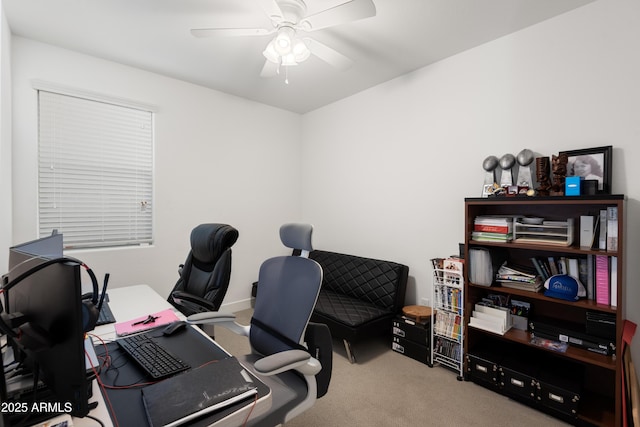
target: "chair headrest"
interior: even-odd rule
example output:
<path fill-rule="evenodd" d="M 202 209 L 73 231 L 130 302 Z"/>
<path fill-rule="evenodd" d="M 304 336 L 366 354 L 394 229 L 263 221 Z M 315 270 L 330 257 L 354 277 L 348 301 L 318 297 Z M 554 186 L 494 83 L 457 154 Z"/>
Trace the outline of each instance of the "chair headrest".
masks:
<path fill-rule="evenodd" d="M 287 247 L 293 249 L 297 249 L 309 252 L 313 250 L 312 243 L 312 235 L 313 227 L 311 224 L 291 223 L 281 225 L 280 232 L 280 237 L 283 244 Z"/>
<path fill-rule="evenodd" d="M 212 223 L 213 224 L 201 224 L 194 228 L 191 233 L 191 250 L 194 257 L 201 262 L 210 263 L 215 262 L 225 250 L 232 246 L 237 240 L 239 236 L 238 230 L 229 225 Z"/>

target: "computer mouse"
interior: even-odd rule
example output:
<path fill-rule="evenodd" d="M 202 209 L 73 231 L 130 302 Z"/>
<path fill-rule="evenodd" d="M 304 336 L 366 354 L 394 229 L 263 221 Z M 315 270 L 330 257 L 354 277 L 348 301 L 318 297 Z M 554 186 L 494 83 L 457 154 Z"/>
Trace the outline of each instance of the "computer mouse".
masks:
<path fill-rule="evenodd" d="M 165 336 L 169 336 L 185 328 L 187 324 L 186 322 L 182 321 L 175 321 L 171 323 L 162 331 Z"/>

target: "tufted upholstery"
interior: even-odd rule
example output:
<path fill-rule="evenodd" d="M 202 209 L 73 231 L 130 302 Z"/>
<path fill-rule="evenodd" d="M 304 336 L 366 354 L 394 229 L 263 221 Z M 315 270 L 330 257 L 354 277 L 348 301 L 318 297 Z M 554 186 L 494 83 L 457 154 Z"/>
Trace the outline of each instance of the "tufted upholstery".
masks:
<path fill-rule="evenodd" d="M 390 333 L 392 319 L 400 310 L 404 304 L 408 274 L 408 267 L 399 263 L 318 250 L 310 251 L 309 257 L 321 264 L 324 274 L 322 288 L 311 321 L 328 324 L 332 336 L 344 339 L 348 355 L 353 360 L 350 345 L 351 341 L 382 334 Z"/>

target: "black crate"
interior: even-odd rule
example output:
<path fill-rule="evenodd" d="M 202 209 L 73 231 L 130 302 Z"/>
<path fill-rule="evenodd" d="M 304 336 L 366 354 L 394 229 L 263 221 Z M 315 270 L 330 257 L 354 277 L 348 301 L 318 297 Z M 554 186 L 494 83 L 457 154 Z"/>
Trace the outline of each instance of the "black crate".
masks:
<path fill-rule="evenodd" d="M 574 417 L 578 414 L 581 392 L 582 378 L 584 373 L 582 367 L 576 364 L 568 362 L 564 363 L 557 359 L 547 361 L 542 364 L 538 373 L 538 382 L 537 399 L 540 404 L 552 410 Z"/>
<path fill-rule="evenodd" d="M 537 371 L 534 365 L 528 360 L 523 360 L 519 358 L 507 357 L 502 360 L 499 368 L 500 374 L 500 386 L 504 394 L 529 401 L 532 403 L 536 401 L 537 389 L 537 381 L 536 377 Z"/>
<path fill-rule="evenodd" d="M 487 386 L 491 388 L 497 388 L 499 384 L 499 360 L 500 358 L 498 354 L 490 351 L 481 350 L 477 349 L 469 352 L 466 356 L 467 362 L 467 374 L 472 381 L 484 386 Z"/>
<path fill-rule="evenodd" d="M 392 338 L 392 349 L 396 352 L 403 354 L 413 359 L 425 364 L 430 364 L 430 348 L 425 345 L 421 345 L 403 338 L 394 335 Z"/>
<path fill-rule="evenodd" d="M 392 322 L 392 327 L 393 335 L 413 342 L 417 344 L 429 347 L 430 343 L 430 319 L 423 322 L 417 322 L 414 320 L 401 316 L 397 316 Z"/>

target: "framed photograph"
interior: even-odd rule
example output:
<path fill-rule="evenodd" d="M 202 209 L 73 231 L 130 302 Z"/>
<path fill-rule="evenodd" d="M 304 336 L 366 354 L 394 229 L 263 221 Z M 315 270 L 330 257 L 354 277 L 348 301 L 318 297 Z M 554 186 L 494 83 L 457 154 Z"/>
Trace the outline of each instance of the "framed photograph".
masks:
<path fill-rule="evenodd" d="M 566 154 L 568 159 L 566 176 L 579 176 L 586 180 L 596 180 L 598 183 L 598 193 L 611 194 L 612 154 L 612 146 L 604 146 L 592 148 L 567 151 L 560 152 L 560 154 Z"/>

